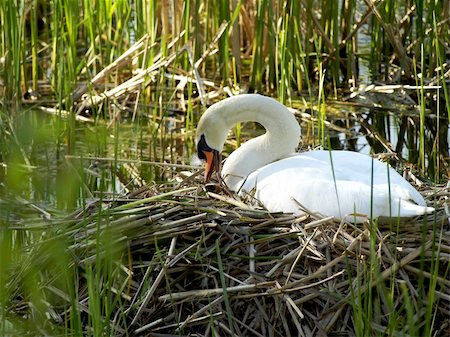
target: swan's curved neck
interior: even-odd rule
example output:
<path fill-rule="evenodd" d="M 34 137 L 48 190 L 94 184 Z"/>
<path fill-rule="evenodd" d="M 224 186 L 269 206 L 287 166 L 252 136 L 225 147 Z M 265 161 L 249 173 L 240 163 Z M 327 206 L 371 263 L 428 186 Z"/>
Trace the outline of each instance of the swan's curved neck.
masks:
<path fill-rule="evenodd" d="M 231 190 L 237 190 L 245 179 L 248 174 L 269 163 L 289 156 L 294 153 L 300 139 L 300 128 L 298 122 L 290 111 L 283 105 L 277 101 L 268 97 L 257 95 L 241 95 L 230 101 L 216 107 L 223 120 L 223 126 L 227 133 L 237 122 L 252 121 L 260 123 L 266 130 L 265 134 L 250 140 L 245 143 L 230 155 L 227 159 L 222 170 L 222 176 Z"/>

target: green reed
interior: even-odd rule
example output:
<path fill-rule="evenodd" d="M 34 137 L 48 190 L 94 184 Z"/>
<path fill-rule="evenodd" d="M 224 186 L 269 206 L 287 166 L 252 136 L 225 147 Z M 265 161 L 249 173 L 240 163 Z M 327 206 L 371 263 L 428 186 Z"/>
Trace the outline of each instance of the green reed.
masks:
<path fill-rule="evenodd" d="M 338 51 L 341 37 L 340 31 L 340 27 L 339 12 L 338 7 L 339 3 L 337 1 L 327 0 L 323 0 L 323 7 L 322 25 L 324 28 L 324 38 L 326 37 L 330 42 L 328 53 L 330 54 L 329 59 L 329 69 L 333 83 L 334 87 L 338 86 L 340 83 L 340 56 Z"/>
<path fill-rule="evenodd" d="M 420 269 L 427 274 L 427 280 L 422 276 L 417 285 L 413 286 L 405 282 L 400 283 L 396 282 L 396 274 L 392 274 L 389 278 L 384 280 L 380 278 L 383 272 L 383 261 L 379 258 L 380 240 L 385 240 L 379 236 L 378 225 L 375 221 L 370 227 L 370 261 L 357 260 L 358 266 L 356 275 L 348 275 L 352 282 L 351 295 L 348 300 L 353 309 L 353 322 L 356 336 L 386 335 L 391 336 L 401 334 L 406 334 L 410 336 L 431 336 L 435 326 L 435 307 L 440 299 L 435 296 L 435 291 L 441 291 L 442 286 L 438 286 L 437 279 L 449 274 L 447 269 L 441 275 L 439 259 L 433 259 L 433 265 L 425 266 L 430 257 L 426 257 L 425 242 L 422 242 L 422 247 L 417 247 L 420 251 Z M 397 258 L 398 254 L 395 249 L 395 234 L 389 240 L 389 244 L 382 245 L 383 252 L 391 258 Z M 431 224 L 423 223 L 423 228 L 433 226 L 433 241 L 437 245 L 443 238 L 437 234 L 437 222 Z M 400 286 L 401 293 L 401 299 L 395 297 L 394 288 Z M 386 309 L 390 313 L 387 317 L 380 314 Z M 397 222 L 397 230 L 402 225 Z M 426 283 L 432 284 L 427 288 Z M 438 249 L 437 254 L 441 254 Z"/>
<path fill-rule="evenodd" d="M 13 115 L 21 98 L 23 79 L 23 63 L 25 51 L 24 41 L 25 21 L 25 1 L 2 1 L 0 5 L 0 27 L 2 34 L 0 34 L 1 40 L 1 57 L 3 57 L 3 63 L 2 79 L 4 83 L 3 104 L 14 107 L 11 112 Z"/>
<path fill-rule="evenodd" d="M 223 80 L 227 81 L 227 84 L 230 84 L 228 80 L 230 77 L 230 72 L 229 70 L 231 65 L 230 62 L 229 52 L 230 42 L 228 37 L 229 33 L 229 28 L 228 26 L 224 33 L 218 42 L 219 54 L 219 62 L 221 66 L 221 74 Z M 230 0 L 223 0 L 216 2 L 216 14 L 218 18 L 219 22 L 230 22 Z"/>
<path fill-rule="evenodd" d="M 39 75 L 38 64 L 38 27 L 37 22 L 38 24 L 37 1 L 35 0 L 32 2 L 31 15 L 30 25 L 31 31 L 30 36 L 31 40 L 31 44 L 30 48 L 31 50 L 32 64 L 31 74 L 32 72 L 32 90 L 35 91 L 38 89 L 38 79 Z"/>
<path fill-rule="evenodd" d="M 264 0 L 257 3 L 257 9 L 255 19 L 254 31 L 253 48 L 252 53 L 251 78 L 250 85 L 257 90 L 261 90 L 263 81 L 264 61 L 264 33 L 266 29 L 264 25 L 265 19 L 265 9 L 267 6 L 267 0 Z"/>
<path fill-rule="evenodd" d="M 359 82 L 356 71 L 356 64 L 358 48 L 358 43 L 355 31 L 353 28 L 356 23 L 355 12 L 356 14 L 356 0 L 349 0 L 342 5 L 340 19 L 340 27 L 341 41 L 338 40 L 337 48 L 336 52 L 339 56 L 340 62 L 339 66 L 342 67 L 343 75 L 345 80 L 350 81 L 351 79 L 351 83 L 356 84 Z"/>
<path fill-rule="evenodd" d="M 289 51 L 288 47 L 289 31 L 288 27 L 290 19 L 289 13 L 286 13 L 286 6 L 283 6 L 281 16 L 283 19 L 281 22 L 281 27 L 277 28 L 281 32 L 277 36 L 277 40 L 278 48 L 280 51 L 280 61 L 279 59 L 280 67 L 280 74 L 276 76 L 280 78 L 279 93 L 279 97 L 281 102 L 285 103 L 287 96 L 289 96 L 291 74 L 290 67 L 291 63 L 289 60 L 288 51 Z"/>
<path fill-rule="evenodd" d="M 438 29 L 436 21 L 436 16 L 434 16 L 434 41 L 437 43 L 434 43 L 436 49 L 436 53 L 438 69 L 437 73 L 438 73 L 439 82 L 443 88 L 443 92 L 445 100 L 445 109 L 447 112 L 447 118 L 450 119 L 450 95 L 448 86 L 445 75 L 444 66 L 445 53 L 443 44 L 439 42 L 441 37 L 447 40 L 450 39 L 450 32 L 441 28 Z M 439 109 L 437 109 L 438 113 L 439 115 Z M 450 4 L 447 6 L 450 7 Z"/>

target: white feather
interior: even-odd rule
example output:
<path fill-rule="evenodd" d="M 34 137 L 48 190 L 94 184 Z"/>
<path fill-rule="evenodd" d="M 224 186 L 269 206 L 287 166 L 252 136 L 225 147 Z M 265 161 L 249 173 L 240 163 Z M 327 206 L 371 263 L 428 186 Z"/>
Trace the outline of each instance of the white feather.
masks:
<path fill-rule="evenodd" d="M 345 217 L 361 222 L 367 217 L 410 217 L 433 212 L 433 208 L 427 207 L 423 197 L 401 176 L 391 167 L 368 156 L 351 151 L 313 151 L 301 153 L 293 153 L 300 140 L 300 128 L 295 118 L 287 108 L 272 98 L 252 94 L 236 96 L 226 99 L 210 107 L 201 118 L 197 132 L 198 140 L 203 134 L 209 146 L 221 152 L 228 130 L 240 121 L 254 121 L 262 124 L 267 132 L 263 135 L 247 141 L 227 158 L 222 170 L 222 177 L 229 188 L 243 195 L 251 193 L 270 211 L 303 214 L 302 207 L 312 212 L 341 219 Z"/>

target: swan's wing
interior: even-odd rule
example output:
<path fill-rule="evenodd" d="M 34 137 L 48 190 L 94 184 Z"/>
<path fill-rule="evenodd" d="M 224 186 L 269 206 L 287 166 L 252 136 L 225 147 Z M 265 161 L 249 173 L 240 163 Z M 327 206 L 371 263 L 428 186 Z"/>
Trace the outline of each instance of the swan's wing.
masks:
<path fill-rule="evenodd" d="M 369 185 L 384 187 L 391 196 L 406 200 L 410 200 L 421 206 L 426 206 L 425 201 L 418 191 L 396 171 L 392 167 L 386 163 L 381 162 L 366 155 L 355 152 L 347 151 L 310 151 L 303 154 L 311 158 L 315 158 L 330 165 L 332 163 L 336 179 L 346 181 L 357 181 Z M 389 193 L 389 185 L 391 190 Z"/>
<path fill-rule="evenodd" d="M 255 198 L 261 202 L 269 211 L 279 211 L 302 214 L 304 210 L 338 218 L 342 218 L 347 215 L 357 213 L 371 216 L 371 204 L 370 193 L 375 194 L 373 200 L 379 201 L 380 197 L 370 190 L 370 186 L 356 181 L 351 183 L 340 180 L 334 181 L 332 175 L 328 173 L 329 168 L 323 170 L 318 166 L 311 168 L 286 167 L 287 163 L 283 163 L 282 167 L 275 165 L 265 170 L 261 170 L 260 174 L 253 173 L 241 191 L 249 191 L 253 188 Z M 378 202 L 373 208 L 379 211 L 384 210 L 388 205 Z"/>
<path fill-rule="evenodd" d="M 269 211 L 279 211 L 301 213 L 299 204 L 311 211 L 316 211 L 325 215 L 332 215 L 339 218 L 355 212 L 375 216 L 388 216 L 392 214 L 402 216 L 412 216 L 425 213 L 431 209 L 425 209 L 425 202 L 419 193 L 393 169 L 386 165 L 367 156 L 352 152 L 340 151 L 331 152 L 333 165 L 331 167 L 330 152 L 326 151 L 312 151 L 278 161 L 259 169 L 248 176 L 240 190 L 244 194 L 253 190 L 256 198 L 262 202 Z M 418 206 L 408 200 L 413 200 Z"/>

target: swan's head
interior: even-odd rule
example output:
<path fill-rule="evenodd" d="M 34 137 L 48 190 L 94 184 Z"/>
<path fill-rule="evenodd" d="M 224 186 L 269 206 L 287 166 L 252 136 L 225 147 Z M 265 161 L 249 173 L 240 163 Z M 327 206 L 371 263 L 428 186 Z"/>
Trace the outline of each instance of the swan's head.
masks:
<path fill-rule="evenodd" d="M 208 144 L 206 140 L 205 134 L 201 134 L 200 138 L 197 142 L 197 154 L 200 159 L 206 161 L 205 172 L 205 181 L 208 181 L 213 173 L 217 171 L 220 175 L 221 161 L 221 154 L 218 150 L 211 148 Z"/>
<path fill-rule="evenodd" d="M 214 172 L 220 174 L 221 166 L 221 153 L 230 127 L 223 117 L 222 111 L 225 106 L 224 106 L 223 102 L 219 102 L 208 108 L 202 116 L 197 127 L 196 136 L 197 155 L 202 160 L 206 161 L 205 172 L 205 181 L 209 180 Z"/>
<path fill-rule="evenodd" d="M 254 121 L 260 123 L 267 131 L 265 135 L 253 139 L 245 143 L 240 149 L 229 156 L 222 172 L 224 176 L 236 175 L 243 178 L 259 167 L 289 155 L 294 151 L 298 144 L 300 136 L 300 128 L 294 116 L 285 106 L 274 99 L 256 94 L 244 94 L 227 98 L 209 107 L 202 116 L 197 127 L 196 138 L 197 149 L 199 158 L 206 161 L 205 174 L 205 181 L 208 181 L 214 172 L 221 173 L 221 153 L 229 130 L 238 122 Z"/>

